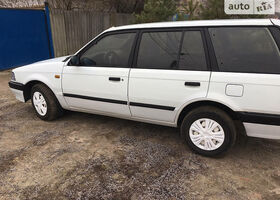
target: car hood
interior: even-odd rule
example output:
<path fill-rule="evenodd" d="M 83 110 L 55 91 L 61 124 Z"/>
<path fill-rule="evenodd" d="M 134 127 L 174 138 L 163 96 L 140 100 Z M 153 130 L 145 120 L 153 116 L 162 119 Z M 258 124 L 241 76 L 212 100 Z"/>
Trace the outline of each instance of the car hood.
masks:
<path fill-rule="evenodd" d="M 59 57 L 51 59 L 46 59 L 48 60 L 39 61 L 32 64 L 44 63 L 48 63 L 52 62 L 50 63 L 55 62 L 63 62 L 67 57 L 68 59 L 69 55 L 67 56 Z"/>
<path fill-rule="evenodd" d="M 37 62 L 14 69 L 13 72 L 17 73 L 18 72 L 38 72 L 42 73 L 53 72 L 61 72 L 63 67 L 65 63 L 64 60 L 70 56 L 64 56 L 62 57 L 61 57 L 45 60 Z"/>

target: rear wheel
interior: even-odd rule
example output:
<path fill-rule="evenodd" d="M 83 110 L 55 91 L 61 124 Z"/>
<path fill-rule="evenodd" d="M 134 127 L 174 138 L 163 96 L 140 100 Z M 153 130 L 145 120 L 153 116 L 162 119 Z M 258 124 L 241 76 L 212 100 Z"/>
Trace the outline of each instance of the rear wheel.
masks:
<path fill-rule="evenodd" d="M 31 92 L 31 99 L 33 107 L 38 117 L 43 120 L 49 121 L 53 120 L 57 118 L 63 114 L 63 110 L 60 105 L 55 96 L 49 88 L 43 84 L 37 84 L 32 87 Z"/>
<path fill-rule="evenodd" d="M 232 147 L 235 142 L 236 138 L 236 132 L 234 123 L 232 119 L 222 110 L 214 107 L 208 106 L 205 106 L 198 108 L 191 111 L 186 115 L 181 125 L 181 134 L 188 145 L 193 151 L 202 155 L 207 156 L 215 156 L 223 153 L 230 149 L 231 145 Z"/>

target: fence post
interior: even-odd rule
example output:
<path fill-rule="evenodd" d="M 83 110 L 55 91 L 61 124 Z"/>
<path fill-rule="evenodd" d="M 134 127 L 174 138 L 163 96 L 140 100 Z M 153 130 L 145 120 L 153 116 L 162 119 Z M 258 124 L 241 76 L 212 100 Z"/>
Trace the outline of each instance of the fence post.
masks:
<path fill-rule="evenodd" d="M 50 56 L 52 58 L 54 58 L 54 50 L 53 45 L 52 34 L 51 30 L 50 15 L 48 2 L 45 2 L 45 14 L 46 18 L 47 32 L 49 42 L 49 46 Z"/>

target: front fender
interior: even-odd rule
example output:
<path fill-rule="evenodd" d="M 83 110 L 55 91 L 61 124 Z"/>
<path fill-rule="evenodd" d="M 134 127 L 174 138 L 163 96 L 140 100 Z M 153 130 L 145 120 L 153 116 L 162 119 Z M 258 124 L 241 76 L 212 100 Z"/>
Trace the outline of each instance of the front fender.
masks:
<path fill-rule="evenodd" d="M 53 93 L 56 97 L 62 107 L 63 108 L 67 109 L 67 104 L 63 96 L 62 89 L 61 81 L 61 73 L 33 73 L 29 75 L 26 75 L 22 82 L 24 85 L 24 90 L 30 92 L 33 85 L 38 82 L 41 83 L 45 84 Z M 60 78 L 55 78 L 55 75 L 59 75 L 60 77 Z M 26 96 L 25 99 L 27 99 Z"/>

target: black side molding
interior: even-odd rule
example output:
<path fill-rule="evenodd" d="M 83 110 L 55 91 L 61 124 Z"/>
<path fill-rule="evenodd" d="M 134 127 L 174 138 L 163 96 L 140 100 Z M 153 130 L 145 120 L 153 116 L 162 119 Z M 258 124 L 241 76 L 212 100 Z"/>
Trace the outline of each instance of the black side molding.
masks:
<path fill-rule="evenodd" d="M 175 109 L 175 107 L 164 106 L 160 105 L 147 104 L 132 102 L 130 102 L 130 106 L 144 107 L 149 108 L 158 109 L 165 110 L 174 111 Z"/>
<path fill-rule="evenodd" d="M 26 85 L 17 82 L 11 81 L 9 83 L 9 87 L 13 89 L 24 91 L 24 86 Z"/>
<path fill-rule="evenodd" d="M 77 98 L 89 100 L 98 101 L 112 103 L 121 104 L 126 105 L 127 103 L 127 101 L 116 100 L 112 99 L 107 99 L 103 98 L 95 97 L 86 96 L 73 94 L 63 93 L 64 96 L 67 97 Z"/>
<path fill-rule="evenodd" d="M 126 105 L 129 103 L 126 101 L 124 101 L 112 99 L 108 99 L 96 97 L 93 97 L 80 95 L 65 93 L 63 93 L 63 96 L 68 97 L 84 99 L 88 100 L 97 101 L 106 102 L 108 103 L 112 103 Z M 175 109 L 175 107 L 165 106 L 159 105 L 147 104 L 132 102 L 130 102 L 129 105 L 132 106 L 143 107 L 157 109 L 172 111 L 176 110 Z"/>
<path fill-rule="evenodd" d="M 237 112 L 238 118 L 243 122 L 251 123 L 255 123 L 269 125 L 280 125 L 280 115 L 269 114 L 261 113 L 243 112 Z"/>

